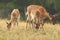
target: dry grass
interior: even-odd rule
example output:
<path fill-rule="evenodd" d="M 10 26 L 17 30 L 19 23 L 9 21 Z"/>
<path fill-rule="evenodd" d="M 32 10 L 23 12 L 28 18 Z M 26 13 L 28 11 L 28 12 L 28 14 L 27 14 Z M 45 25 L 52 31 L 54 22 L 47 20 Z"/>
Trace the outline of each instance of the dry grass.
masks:
<path fill-rule="evenodd" d="M 41 30 L 37 31 L 33 31 L 29 26 L 27 31 L 25 28 L 25 22 L 20 22 L 18 27 L 14 26 L 13 25 L 10 31 L 7 30 L 6 23 L 7 20 L 5 19 L 6 20 L 1 20 L 0 18 L 0 40 L 60 40 L 60 25 L 59 24 L 53 25 L 49 23 L 45 23 L 44 28 L 45 32 L 44 34 L 44 31 Z"/>

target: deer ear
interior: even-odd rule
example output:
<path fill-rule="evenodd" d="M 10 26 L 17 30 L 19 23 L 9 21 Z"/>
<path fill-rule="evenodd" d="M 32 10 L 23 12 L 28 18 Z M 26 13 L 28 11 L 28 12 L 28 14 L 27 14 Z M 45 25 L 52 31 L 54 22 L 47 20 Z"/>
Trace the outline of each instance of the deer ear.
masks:
<path fill-rule="evenodd" d="M 10 24 L 11 24 L 11 23 L 10 22 Z"/>

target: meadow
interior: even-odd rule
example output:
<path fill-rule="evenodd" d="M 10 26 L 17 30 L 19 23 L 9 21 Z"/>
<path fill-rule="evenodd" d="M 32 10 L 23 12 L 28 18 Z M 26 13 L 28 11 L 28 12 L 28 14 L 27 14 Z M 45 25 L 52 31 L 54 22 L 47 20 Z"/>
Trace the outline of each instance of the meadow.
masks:
<path fill-rule="evenodd" d="M 12 25 L 11 30 L 8 30 L 6 26 L 6 21 L 8 20 L 4 19 L 0 19 L 0 40 L 60 40 L 60 24 L 58 23 L 54 25 L 50 23 L 45 23 L 43 27 L 44 27 L 44 31 L 41 30 L 37 31 L 32 30 L 29 26 L 27 31 L 26 29 L 25 24 L 25 22 L 24 21 L 20 21 L 18 27 L 17 26 L 13 26 Z"/>

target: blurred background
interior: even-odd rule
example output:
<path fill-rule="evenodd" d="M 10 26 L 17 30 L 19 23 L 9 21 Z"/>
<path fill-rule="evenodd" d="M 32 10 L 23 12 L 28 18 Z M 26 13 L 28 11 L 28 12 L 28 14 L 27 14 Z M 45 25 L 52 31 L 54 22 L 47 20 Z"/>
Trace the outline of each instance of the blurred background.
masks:
<path fill-rule="evenodd" d="M 48 12 L 50 12 L 50 9 L 54 9 L 56 14 L 60 14 L 60 4 L 60 0 L 0 0 L 0 18 L 3 19 L 5 18 L 10 19 L 10 15 L 12 11 L 14 8 L 18 8 L 20 10 L 21 16 L 21 20 L 25 20 L 25 18 L 24 18 L 27 6 L 32 4 L 41 5 L 45 7 Z M 60 15 L 58 16 L 57 17 L 58 22 L 60 19 Z"/>

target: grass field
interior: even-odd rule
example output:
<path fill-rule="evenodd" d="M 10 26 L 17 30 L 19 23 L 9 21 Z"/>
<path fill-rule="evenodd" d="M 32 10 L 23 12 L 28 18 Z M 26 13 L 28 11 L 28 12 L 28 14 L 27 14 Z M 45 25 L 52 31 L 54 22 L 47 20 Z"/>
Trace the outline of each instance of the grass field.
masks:
<path fill-rule="evenodd" d="M 37 31 L 33 31 L 29 26 L 27 31 L 25 28 L 25 22 L 21 21 L 23 22 L 20 22 L 18 27 L 14 26 L 12 26 L 10 32 L 8 29 L 7 31 L 6 22 L 8 20 L 1 20 L 0 18 L 0 40 L 60 40 L 60 25 L 59 24 L 53 25 L 49 23 L 45 23 L 44 26 L 44 28 L 45 32 L 41 30 Z"/>

